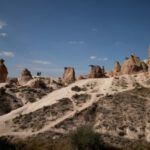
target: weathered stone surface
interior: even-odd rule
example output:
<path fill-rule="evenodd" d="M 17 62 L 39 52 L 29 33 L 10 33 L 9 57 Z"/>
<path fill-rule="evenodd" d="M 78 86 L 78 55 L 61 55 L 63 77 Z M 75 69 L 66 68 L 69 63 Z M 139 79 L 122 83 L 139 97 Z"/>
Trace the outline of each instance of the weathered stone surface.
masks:
<path fill-rule="evenodd" d="M 150 77 L 150 47 L 149 45 L 148 54 L 148 73 Z"/>
<path fill-rule="evenodd" d="M 143 60 L 142 62 L 138 56 L 137 58 L 134 54 L 132 55 L 128 58 L 127 57 L 123 64 L 121 70 L 121 74 L 131 74 L 144 71 L 147 71 L 147 66 L 145 62 L 144 64 Z"/>
<path fill-rule="evenodd" d="M 8 73 L 7 68 L 4 63 L 4 60 L 2 59 L 0 59 L 0 83 L 2 83 L 6 82 Z"/>
<path fill-rule="evenodd" d="M 70 67 L 64 67 L 64 70 L 63 81 L 65 85 L 72 83 L 76 80 L 75 75 L 75 73 L 74 68 Z"/>
<path fill-rule="evenodd" d="M 104 77 L 104 68 L 103 70 L 100 66 L 96 65 L 90 65 L 91 69 L 88 75 L 88 78 L 99 78 Z"/>
<path fill-rule="evenodd" d="M 31 72 L 27 69 L 25 68 L 21 73 L 21 75 L 19 79 L 19 84 L 22 85 L 26 84 L 26 83 L 32 79 L 32 77 Z"/>
<path fill-rule="evenodd" d="M 121 70 L 121 66 L 119 62 L 117 61 L 114 66 L 113 75 L 115 76 L 120 75 Z"/>

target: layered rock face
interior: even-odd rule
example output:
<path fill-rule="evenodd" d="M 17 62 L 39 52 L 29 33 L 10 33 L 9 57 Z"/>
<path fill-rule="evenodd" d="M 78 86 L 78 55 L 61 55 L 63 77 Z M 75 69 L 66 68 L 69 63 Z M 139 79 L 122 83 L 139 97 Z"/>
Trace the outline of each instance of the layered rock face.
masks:
<path fill-rule="evenodd" d="M 25 68 L 21 73 L 21 75 L 19 79 L 19 84 L 22 85 L 26 84 L 26 83 L 32 79 L 32 77 L 31 72 L 27 69 Z"/>
<path fill-rule="evenodd" d="M 65 85 L 72 83 L 76 80 L 75 75 L 75 73 L 74 68 L 70 67 L 65 67 L 64 70 L 63 81 Z"/>
<path fill-rule="evenodd" d="M 0 83 L 2 83 L 6 82 L 8 73 L 7 69 L 4 63 L 4 60 L 2 59 L 0 59 Z"/>
<path fill-rule="evenodd" d="M 121 66 L 119 62 L 117 61 L 114 66 L 113 75 L 115 76 L 120 75 L 121 70 Z"/>
<path fill-rule="evenodd" d="M 88 75 L 88 78 L 99 78 L 104 77 L 105 72 L 104 74 L 104 68 L 103 70 L 100 66 L 96 65 L 90 65 L 91 69 Z"/>
<path fill-rule="evenodd" d="M 148 68 L 147 64 L 139 59 L 139 58 L 134 55 L 131 55 L 128 59 L 127 57 L 123 64 L 121 70 L 121 74 L 130 74 L 139 72 L 144 71 L 146 72 Z"/>

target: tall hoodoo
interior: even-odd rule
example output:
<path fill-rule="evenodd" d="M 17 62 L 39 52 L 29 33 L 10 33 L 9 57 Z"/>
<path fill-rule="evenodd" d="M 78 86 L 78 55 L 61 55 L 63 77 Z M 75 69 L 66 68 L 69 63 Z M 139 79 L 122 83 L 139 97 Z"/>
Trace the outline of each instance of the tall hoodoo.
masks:
<path fill-rule="evenodd" d="M 63 81 L 65 85 L 75 82 L 76 78 L 75 77 L 75 72 L 74 68 L 70 67 L 64 67 L 64 70 Z"/>
<path fill-rule="evenodd" d="M 149 45 L 148 52 L 148 73 L 150 77 L 150 47 Z"/>
<path fill-rule="evenodd" d="M 26 69 L 22 70 L 19 80 L 19 84 L 21 85 L 25 85 L 26 83 L 32 79 L 32 77 L 31 73 L 28 69 L 24 68 Z"/>
<path fill-rule="evenodd" d="M 0 83 L 2 83 L 6 82 L 8 73 L 7 68 L 4 63 L 4 60 L 2 59 L 0 59 Z"/>
<path fill-rule="evenodd" d="M 114 66 L 113 75 L 114 76 L 120 75 L 121 70 L 121 66 L 119 62 L 117 61 Z"/>
<path fill-rule="evenodd" d="M 91 69 L 88 75 L 88 78 L 99 78 L 104 77 L 104 71 L 100 66 L 96 65 L 90 65 Z"/>
<path fill-rule="evenodd" d="M 139 72 L 147 71 L 147 64 L 140 60 L 141 59 L 134 54 L 133 54 L 128 58 L 126 58 L 122 66 L 121 70 L 121 74 L 131 74 Z"/>

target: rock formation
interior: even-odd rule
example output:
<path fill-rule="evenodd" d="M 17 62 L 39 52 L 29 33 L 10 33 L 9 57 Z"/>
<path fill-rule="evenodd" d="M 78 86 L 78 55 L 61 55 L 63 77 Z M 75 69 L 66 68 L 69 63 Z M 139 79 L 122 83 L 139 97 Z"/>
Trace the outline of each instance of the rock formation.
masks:
<path fill-rule="evenodd" d="M 70 67 L 64 67 L 64 70 L 63 81 L 65 85 L 72 83 L 76 80 L 75 77 L 75 73 L 74 68 Z"/>
<path fill-rule="evenodd" d="M 137 58 L 134 54 L 132 55 L 128 58 L 127 57 L 123 64 L 121 70 L 121 74 L 130 74 L 139 72 L 143 71 L 147 71 L 147 67 L 148 68 L 146 64 L 146 62 L 145 64 L 143 60 L 142 62 L 138 56 Z"/>
<path fill-rule="evenodd" d="M 2 59 L 0 59 L 0 83 L 2 83 L 6 82 L 8 73 L 7 69 L 4 63 L 4 60 Z"/>
<path fill-rule="evenodd" d="M 150 77 L 150 47 L 149 45 L 148 54 L 148 73 Z"/>
<path fill-rule="evenodd" d="M 24 85 L 29 81 L 33 78 L 32 77 L 31 72 L 27 69 L 25 68 L 21 73 L 21 75 L 19 79 L 19 83 L 20 85 Z"/>
<path fill-rule="evenodd" d="M 104 71 L 101 67 L 97 65 L 98 66 L 94 65 L 90 65 L 91 69 L 89 75 L 88 73 L 88 78 L 99 78 L 104 77 Z"/>
<path fill-rule="evenodd" d="M 119 62 L 117 61 L 114 66 L 113 75 L 114 76 L 120 75 L 121 70 L 121 66 Z"/>

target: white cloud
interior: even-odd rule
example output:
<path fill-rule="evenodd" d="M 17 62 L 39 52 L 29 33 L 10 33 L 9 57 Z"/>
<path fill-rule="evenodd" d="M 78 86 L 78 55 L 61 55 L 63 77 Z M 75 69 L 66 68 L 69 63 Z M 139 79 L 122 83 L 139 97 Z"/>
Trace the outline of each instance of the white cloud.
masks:
<path fill-rule="evenodd" d="M 7 25 L 5 21 L 0 20 L 0 29 L 1 29 Z"/>
<path fill-rule="evenodd" d="M 79 44 L 85 44 L 85 41 L 79 41 Z"/>
<path fill-rule="evenodd" d="M 99 61 L 108 61 L 108 58 L 106 57 L 104 58 L 98 58 Z"/>
<path fill-rule="evenodd" d="M 14 57 L 15 56 L 13 52 L 7 51 L 2 51 L 4 52 L 0 52 L 0 56 L 5 57 Z"/>
<path fill-rule="evenodd" d="M 103 61 L 108 61 L 108 58 L 103 58 Z"/>
<path fill-rule="evenodd" d="M 92 60 L 99 61 L 108 61 L 108 58 L 107 57 L 101 58 L 96 57 L 98 56 L 90 56 L 91 61 Z"/>
<path fill-rule="evenodd" d="M 46 65 L 51 64 L 51 62 L 40 60 L 33 60 L 32 63 L 37 64 Z"/>
<path fill-rule="evenodd" d="M 74 41 L 70 41 L 67 43 L 72 44 L 76 44 L 78 42 Z"/>
<path fill-rule="evenodd" d="M 0 33 L 1 38 L 2 37 L 6 37 L 7 35 L 7 33 Z"/>
<path fill-rule="evenodd" d="M 96 28 L 92 28 L 92 30 L 93 32 L 97 32 L 99 30 Z"/>
<path fill-rule="evenodd" d="M 71 40 L 73 41 L 68 41 L 68 44 L 72 45 L 79 44 L 85 44 L 85 41 L 81 41 Z"/>
<path fill-rule="evenodd" d="M 92 60 L 96 59 L 96 56 L 90 56 L 91 61 Z"/>

